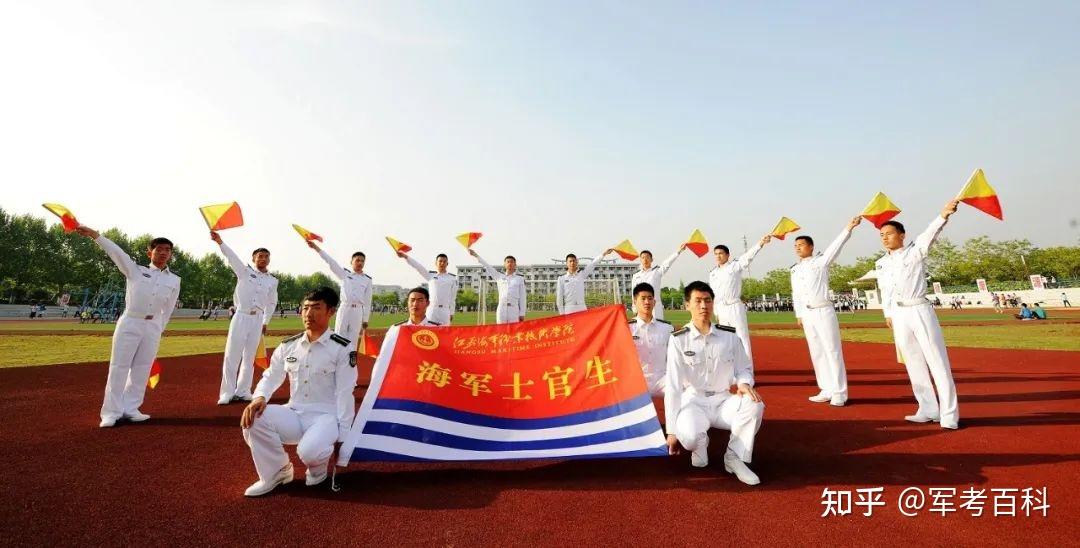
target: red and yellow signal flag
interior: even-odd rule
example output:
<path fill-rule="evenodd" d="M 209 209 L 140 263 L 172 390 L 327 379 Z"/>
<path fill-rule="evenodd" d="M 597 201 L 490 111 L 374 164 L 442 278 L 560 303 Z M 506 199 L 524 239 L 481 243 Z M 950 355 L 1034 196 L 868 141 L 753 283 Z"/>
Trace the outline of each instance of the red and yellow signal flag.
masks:
<path fill-rule="evenodd" d="M 266 369 L 269 367 L 270 359 L 265 344 L 265 336 L 260 336 L 259 344 L 255 352 L 254 365 L 262 369 Z"/>
<path fill-rule="evenodd" d="M 150 374 L 148 378 L 147 385 L 150 389 L 155 389 L 158 383 L 159 383 L 162 370 L 161 364 L 159 360 L 155 359 L 152 363 Z"/>
<path fill-rule="evenodd" d="M 785 216 L 781 218 L 772 231 L 770 235 L 779 239 L 783 240 L 787 234 L 797 231 L 801 228 L 795 221 Z"/>
<path fill-rule="evenodd" d="M 385 237 L 385 238 L 391 246 L 395 252 L 407 253 L 407 252 L 412 250 L 412 247 L 389 236 Z"/>
<path fill-rule="evenodd" d="M 898 215 L 901 211 L 884 193 L 878 192 L 862 212 L 861 216 L 871 222 L 876 228 L 880 228 L 886 222 Z"/>
<path fill-rule="evenodd" d="M 306 241 L 318 241 L 322 242 L 324 238 L 296 224 L 292 224 L 292 226 L 297 233 Z"/>
<path fill-rule="evenodd" d="M 43 203 L 43 207 L 58 217 L 59 217 L 65 232 L 69 233 L 75 230 L 79 225 L 79 223 L 72 212 L 63 205 L 52 203 Z"/>
<path fill-rule="evenodd" d="M 988 183 L 982 169 L 976 169 L 957 197 L 963 202 L 1000 220 L 1003 220 L 1003 212 L 996 192 Z"/>
<path fill-rule="evenodd" d="M 456 236 L 456 240 L 467 249 L 470 249 L 472 245 L 482 237 L 482 233 L 478 232 L 467 232 Z"/>
<path fill-rule="evenodd" d="M 379 347 L 375 342 L 368 334 L 366 330 L 361 337 L 361 345 L 360 343 L 361 354 L 373 358 L 377 358 L 379 353 Z"/>
<path fill-rule="evenodd" d="M 612 248 L 617 254 L 625 260 L 631 261 L 637 259 L 640 254 L 627 238 Z"/>
<path fill-rule="evenodd" d="M 242 226 L 243 224 L 243 217 L 240 207 L 237 202 L 230 202 L 232 203 L 218 204 L 201 207 L 199 209 L 209 229 L 213 231 L 217 231 Z"/>
<path fill-rule="evenodd" d="M 695 229 L 689 238 L 685 243 L 686 247 L 698 257 L 703 257 L 708 251 L 708 244 L 705 237 L 699 229 Z"/>

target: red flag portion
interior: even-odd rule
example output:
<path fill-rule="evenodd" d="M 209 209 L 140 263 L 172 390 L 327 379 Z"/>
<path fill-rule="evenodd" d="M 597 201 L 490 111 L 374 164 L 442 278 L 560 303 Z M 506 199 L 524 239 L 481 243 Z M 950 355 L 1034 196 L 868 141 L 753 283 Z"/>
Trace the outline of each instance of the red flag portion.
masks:
<path fill-rule="evenodd" d="M 217 231 L 242 226 L 243 224 L 243 217 L 240 207 L 237 202 L 230 202 L 232 203 L 218 204 L 200 207 L 200 211 L 209 229 L 213 231 Z"/>
<path fill-rule="evenodd" d="M 470 249 L 472 245 L 482 237 L 482 233 L 478 232 L 467 232 L 456 236 L 456 240 L 467 249 Z"/>
<path fill-rule="evenodd" d="M 377 358 L 379 353 L 379 347 L 375 342 L 368 334 L 366 329 L 361 338 L 360 351 L 361 354 L 372 358 Z"/>
<path fill-rule="evenodd" d="M 63 205 L 52 203 L 43 203 L 43 207 L 58 217 L 59 217 L 65 232 L 69 233 L 75 230 L 79 225 L 79 223 L 72 212 Z"/>
<path fill-rule="evenodd" d="M 157 359 L 154 359 L 150 371 L 150 376 L 148 377 L 147 386 L 151 389 L 157 388 L 156 387 L 159 382 L 162 370 L 161 362 Z"/>
<path fill-rule="evenodd" d="M 961 201 L 1000 220 L 1003 220 L 1003 212 L 996 192 L 989 184 L 982 170 L 977 168 L 963 188 L 958 196 Z"/>
<path fill-rule="evenodd" d="M 625 260 L 631 261 L 637 259 L 640 254 L 628 239 L 616 245 L 613 249 L 619 256 Z"/>
<path fill-rule="evenodd" d="M 396 253 L 397 252 L 406 253 L 412 250 L 411 246 L 410 246 L 391 237 L 387 236 L 386 239 Z"/>

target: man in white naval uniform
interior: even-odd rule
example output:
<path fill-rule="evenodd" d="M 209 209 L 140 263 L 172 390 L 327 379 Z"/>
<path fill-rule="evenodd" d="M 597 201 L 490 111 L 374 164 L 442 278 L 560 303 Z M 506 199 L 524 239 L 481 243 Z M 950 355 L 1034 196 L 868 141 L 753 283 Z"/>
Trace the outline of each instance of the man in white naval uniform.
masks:
<path fill-rule="evenodd" d="M 848 397 L 848 389 L 845 366 L 837 316 L 829 296 L 829 269 L 850 237 L 852 229 L 861 222 L 861 217 L 856 216 L 848 223 L 837 238 L 821 253 L 815 255 L 813 238 L 802 234 L 796 238 L 794 247 L 799 260 L 790 270 L 793 304 L 797 321 L 803 328 L 814 370 L 819 393 L 809 397 L 810 401 L 819 403 L 828 402 L 837 407 L 845 405 Z"/>
<path fill-rule="evenodd" d="M 319 255 L 327 264 L 338 281 L 342 301 L 337 311 L 334 327 L 336 333 L 353 341 L 360 340 L 361 331 L 367 328 L 371 313 L 373 279 L 363 271 L 367 256 L 361 251 L 354 252 L 350 260 L 350 270 L 347 270 L 316 244 L 312 241 L 307 241 L 308 246 L 317 251 Z"/>
<path fill-rule="evenodd" d="M 709 427 L 729 430 L 731 434 L 724 456 L 724 470 L 735 475 L 741 482 L 756 486 L 761 480 L 745 464 L 751 462 L 755 437 L 761 426 L 765 407 L 761 397 L 753 387 L 754 379 L 750 362 L 733 328 L 710 324 L 710 315 L 713 309 L 713 292 L 706 282 L 694 281 L 684 288 L 685 307 L 691 312 L 691 322 L 673 333 L 668 349 L 665 394 L 665 417 L 669 454 L 678 454 L 680 445 L 691 452 L 691 465 L 697 467 L 708 466 Z M 730 390 L 733 385 L 737 387 L 734 395 Z"/>
<path fill-rule="evenodd" d="M 639 361 L 651 396 L 663 396 L 666 384 L 667 348 L 674 328 L 670 323 L 654 315 L 655 298 L 653 287 L 646 283 L 639 283 L 633 287 L 633 300 L 637 315 L 628 321 L 629 328 L 638 353 Z"/>
<path fill-rule="evenodd" d="M 526 315 L 527 303 L 525 280 L 523 276 L 516 272 L 516 258 L 509 255 L 504 259 L 505 274 L 497 271 L 488 263 L 472 248 L 467 251 L 481 263 L 487 273 L 497 284 L 499 297 L 496 318 L 497 324 L 512 323 L 524 321 Z"/>
<path fill-rule="evenodd" d="M 639 256 L 642 267 L 631 276 L 631 287 L 635 288 L 642 283 L 648 284 L 654 289 L 655 305 L 651 315 L 660 320 L 664 320 L 664 307 L 662 297 L 662 277 L 672 266 L 679 256 L 685 249 L 687 245 L 683 244 L 676 251 L 659 265 L 654 265 L 652 252 L 648 250 L 641 251 Z M 636 297 L 631 305 L 636 307 Z"/>
<path fill-rule="evenodd" d="M 875 267 L 881 292 L 883 309 L 887 324 L 893 329 L 894 339 L 904 360 L 918 406 L 916 414 L 904 417 L 907 421 L 919 423 L 939 421 L 942 428 L 955 429 L 959 427 L 959 415 L 957 393 L 943 336 L 937 317 L 926 295 L 926 264 L 929 250 L 950 216 L 957 210 L 958 200 L 949 202 L 924 232 L 911 243 L 905 246 L 905 230 L 901 222 L 887 221 L 880 230 L 881 241 L 887 253 L 876 262 Z"/>
<path fill-rule="evenodd" d="M 282 445 L 297 444 L 297 456 L 306 466 L 306 485 L 313 486 L 323 482 L 328 474 L 328 464 L 336 442 L 341 442 L 351 426 L 355 410 L 353 391 L 357 379 L 356 354 L 352 349 L 352 342 L 329 329 L 329 323 L 338 303 L 338 296 L 332 288 L 323 287 L 304 295 L 301 312 L 305 328 L 303 333 L 284 339 L 274 352 L 269 365 L 256 389 L 254 399 L 244 410 L 241 420 L 243 436 L 250 448 L 259 479 L 245 491 L 245 496 L 260 496 L 293 479 L 293 467 Z M 291 397 L 285 405 L 267 405 L 268 400 L 288 376 Z"/>
<path fill-rule="evenodd" d="M 709 272 L 709 284 L 716 296 L 714 304 L 714 313 L 719 324 L 734 327 L 743 344 L 745 351 L 752 362 L 752 353 L 748 325 L 746 307 L 742 300 L 742 282 L 756 254 L 771 240 L 771 236 L 766 235 L 756 244 L 739 257 L 731 260 L 729 249 L 726 245 L 716 245 L 713 250 L 717 266 Z"/>
<path fill-rule="evenodd" d="M 125 310 L 117 322 L 113 336 L 109 368 L 102 407 L 100 413 L 100 427 L 112 427 L 121 417 L 137 423 L 151 418 L 139 410 L 144 398 L 151 367 L 158 349 L 162 333 L 174 311 L 180 288 L 181 278 L 170 271 L 167 265 L 173 250 L 173 243 L 165 238 L 154 238 L 149 244 L 147 254 L 150 266 L 140 266 L 116 244 L 90 227 L 80 225 L 76 230 L 81 235 L 91 238 L 102 248 L 124 276 L 126 281 Z"/>
<path fill-rule="evenodd" d="M 572 253 L 566 256 L 567 272 L 558 278 L 556 284 L 556 306 L 559 314 L 568 314 L 583 311 L 587 309 L 585 301 L 585 280 L 600 263 L 604 257 L 614 251 L 610 247 L 600 256 L 591 261 L 583 270 L 578 270 L 578 260 L 576 255 Z"/>
<path fill-rule="evenodd" d="M 218 402 L 219 405 L 225 405 L 237 399 L 247 401 L 252 399 L 251 391 L 255 355 L 260 339 L 264 335 L 276 309 L 278 298 L 277 292 L 278 280 L 269 273 L 270 252 L 264 248 L 255 249 L 252 254 L 253 267 L 245 264 L 229 246 L 224 243 L 217 232 L 211 231 L 211 239 L 217 243 L 237 278 L 233 301 L 236 311 L 231 319 L 227 337 Z"/>
<path fill-rule="evenodd" d="M 436 270 L 432 271 L 427 270 L 418 262 L 406 254 L 400 251 L 396 254 L 403 259 L 419 273 L 422 278 L 427 281 L 431 297 L 426 318 L 441 325 L 450 325 L 455 311 L 459 283 L 455 275 L 447 272 L 448 262 L 448 256 L 441 253 L 436 256 Z"/>

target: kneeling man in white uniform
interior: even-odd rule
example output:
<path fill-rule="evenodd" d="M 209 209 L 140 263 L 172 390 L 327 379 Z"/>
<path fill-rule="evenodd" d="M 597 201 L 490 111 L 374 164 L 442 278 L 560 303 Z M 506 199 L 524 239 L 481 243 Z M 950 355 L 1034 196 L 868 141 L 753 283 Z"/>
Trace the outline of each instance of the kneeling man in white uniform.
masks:
<path fill-rule="evenodd" d="M 305 294 L 301 312 L 305 328 L 304 333 L 284 339 L 274 352 L 269 365 L 255 391 L 253 400 L 244 410 L 241 421 L 245 440 L 250 447 L 259 479 L 244 492 L 246 496 L 260 496 L 293 479 L 293 467 L 284 449 L 284 444 L 297 444 L 297 456 L 306 465 L 306 485 L 313 486 L 322 483 L 328 475 L 328 464 L 336 442 L 341 442 L 351 426 L 355 411 L 354 389 L 357 377 L 356 354 L 351 341 L 329 330 L 330 319 L 335 313 L 340 298 L 332 288 L 323 287 Z M 287 374 L 290 385 L 290 401 L 284 405 L 267 405 L 267 401 L 283 382 Z"/>
<path fill-rule="evenodd" d="M 755 389 L 751 363 L 733 327 L 710 324 L 714 295 L 709 285 L 701 280 L 686 285 L 684 292 L 685 307 L 691 312 L 691 323 L 674 332 L 668 348 L 665 396 L 667 439 L 670 454 L 678 454 L 680 445 L 691 452 L 691 465 L 704 468 L 708 463 L 709 428 L 719 428 L 732 432 L 723 458 L 725 471 L 736 475 L 739 480 L 748 485 L 757 485 L 761 480 L 745 465 L 751 461 L 755 436 L 761 426 L 765 405 Z M 737 387 L 734 394 L 730 390 L 733 385 Z"/>

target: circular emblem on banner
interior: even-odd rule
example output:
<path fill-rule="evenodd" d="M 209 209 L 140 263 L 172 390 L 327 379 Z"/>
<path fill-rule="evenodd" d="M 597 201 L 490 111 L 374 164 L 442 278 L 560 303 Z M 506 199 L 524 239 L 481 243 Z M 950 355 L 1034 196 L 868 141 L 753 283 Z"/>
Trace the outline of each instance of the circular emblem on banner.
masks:
<path fill-rule="evenodd" d="M 439 345 L 439 340 L 436 334 L 432 330 L 423 329 L 412 334 L 411 339 L 414 345 L 425 350 L 435 350 Z"/>

